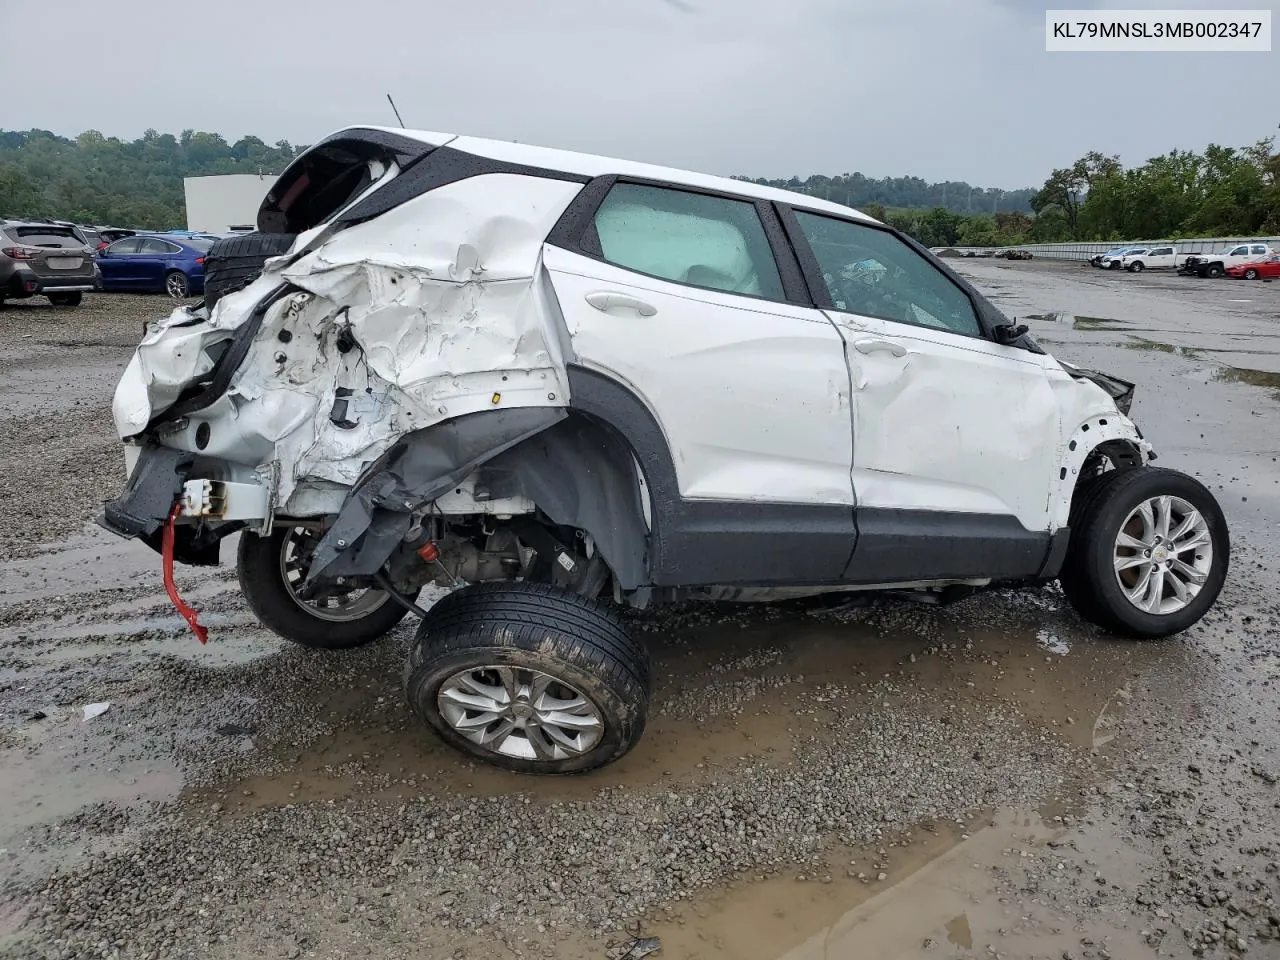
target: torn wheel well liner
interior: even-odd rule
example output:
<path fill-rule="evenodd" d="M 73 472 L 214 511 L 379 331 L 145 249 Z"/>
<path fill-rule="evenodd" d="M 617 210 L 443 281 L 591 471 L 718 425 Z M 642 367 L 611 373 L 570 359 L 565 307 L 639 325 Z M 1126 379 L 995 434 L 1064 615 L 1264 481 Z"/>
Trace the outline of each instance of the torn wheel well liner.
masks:
<path fill-rule="evenodd" d="M 410 528 L 413 515 L 475 471 L 482 464 L 564 419 L 567 411 L 559 407 L 526 407 L 483 411 L 454 418 L 405 435 L 368 469 L 349 493 L 334 522 L 316 548 L 306 583 L 325 581 L 341 576 L 371 576 L 380 570 Z"/>

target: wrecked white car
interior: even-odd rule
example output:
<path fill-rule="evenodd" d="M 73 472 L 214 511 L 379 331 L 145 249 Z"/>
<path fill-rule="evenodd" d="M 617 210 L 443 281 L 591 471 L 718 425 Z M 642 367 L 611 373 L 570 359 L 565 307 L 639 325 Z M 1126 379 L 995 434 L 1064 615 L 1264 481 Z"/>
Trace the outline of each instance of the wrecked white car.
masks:
<path fill-rule="evenodd" d="M 245 597 L 266 626 L 303 646 L 334 649 L 372 642 L 412 610 L 422 615 L 406 677 L 410 705 L 454 746 L 514 770 L 541 772 L 587 771 L 619 757 L 642 737 L 652 676 L 643 646 L 626 631 L 619 608 L 688 599 L 767 601 L 877 590 L 943 601 L 989 586 L 1060 581 L 1082 617 L 1130 637 L 1164 637 L 1194 624 L 1217 598 L 1228 566 L 1228 530 L 1214 497 L 1194 478 L 1148 465 L 1155 454 L 1127 415 L 1133 384 L 1058 363 L 963 280 L 914 241 L 849 208 L 753 184 L 603 158 L 428 132 L 353 127 L 327 138 L 294 161 L 265 199 L 255 234 L 226 241 L 209 254 L 206 301 L 151 325 L 118 386 L 113 413 L 131 465 L 126 490 L 105 508 L 104 526 L 161 550 L 167 563 L 216 564 L 220 539 L 239 531 L 238 570 Z M 415 600 L 427 583 L 453 591 L 424 612 Z"/>

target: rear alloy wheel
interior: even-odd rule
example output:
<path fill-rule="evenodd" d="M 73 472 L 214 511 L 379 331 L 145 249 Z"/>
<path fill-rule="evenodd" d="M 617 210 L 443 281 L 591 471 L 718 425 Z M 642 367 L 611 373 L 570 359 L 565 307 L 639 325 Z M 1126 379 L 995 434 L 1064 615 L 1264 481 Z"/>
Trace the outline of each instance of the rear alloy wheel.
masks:
<path fill-rule="evenodd" d="M 408 611 L 384 591 L 372 588 L 356 587 L 328 589 L 305 599 L 300 592 L 308 574 L 314 550 L 321 537 L 320 531 L 304 527 L 280 527 L 266 538 L 247 532 L 241 535 L 237 559 L 237 573 L 243 595 L 262 624 L 284 638 L 309 648 L 334 650 L 360 646 L 383 636 L 401 621 Z"/>
<path fill-rule="evenodd" d="M 454 747 L 505 769 L 526 773 L 564 774 L 588 771 L 618 759 L 636 744 L 644 731 L 651 686 L 651 672 L 645 649 L 631 637 L 616 612 L 604 603 L 547 584 L 520 581 L 473 584 L 449 594 L 429 610 L 417 633 L 406 671 L 406 692 L 411 708 Z"/>
<path fill-rule="evenodd" d="M 1259 273 L 1256 269 L 1250 268 L 1245 270 L 1243 275 L 1246 280 L 1254 280 L 1259 277 Z"/>
<path fill-rule="evenodd" d="M 165 291 L 172 299 L 186 299 L 190 292 L 190 284 L 185 274 L 179 271 L 170 271 L 165 277 Z"/>
<path fill-rule="evenodd" d="M 1145 467 L 1107 472 L 1086 489 L 1074 519 L 1067 559 L 1060 577 L 1065 594 L 1082 617 L 1116 633 L 1137 638 L 1162 638 L 1189 628 L 1201 618 L 1217 598 L 1226 577 L 1229 559 L 1229 537 L 1222 511 L 1210 492 L 1195 479 L 1172 470 Z"/>
<path fill-rule="evenodd" d="M 82 301 L 82 292 L 70 292 L 72 293 L 49 294 L 48 298 L 53 306 L 66 307 L 75 307 L 80 305 Z"/>

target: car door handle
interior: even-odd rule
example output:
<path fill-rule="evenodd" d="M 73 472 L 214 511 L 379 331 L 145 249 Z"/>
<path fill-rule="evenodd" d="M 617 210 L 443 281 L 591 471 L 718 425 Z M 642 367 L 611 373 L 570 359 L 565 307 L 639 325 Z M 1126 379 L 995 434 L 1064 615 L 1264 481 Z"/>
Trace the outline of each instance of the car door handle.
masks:
<path fill-rule="evenodd" d="M 887 352 L 899 358 L 907 354 L 907 348 L 895 342 L 881 339 L 862 339 L 854 342 L 855 349 L 864 354 L 869 354 L 877 352 Z"/>
<path fill-rule="evenodd" d="M 585 298 L 590 305 L 603 312 L 607 313 L 619 308 L 632 309 L 642 317 L 650 317 L 656 314 L 657 309 L 648 303 L 639 299 L 623 293 L 604 291 L 588 293 Z"/>

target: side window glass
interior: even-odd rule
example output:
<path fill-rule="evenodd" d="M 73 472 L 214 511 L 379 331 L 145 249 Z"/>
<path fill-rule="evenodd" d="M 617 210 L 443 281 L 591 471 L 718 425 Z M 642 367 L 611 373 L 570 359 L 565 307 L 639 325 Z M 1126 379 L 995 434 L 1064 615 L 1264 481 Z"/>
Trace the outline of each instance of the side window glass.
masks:
<path fill-rule="evenodd" d="M 973 336 L 980 335 L 980 325 L 968 296 L 923 256 L 889 232 L 869 226 L 797 211 L 799 224 L 819 264 L 834 306 L 841 311 L 930 327 Z"/>
<path fill-rule="evenodd" d="M 1248 247 L 1246 246 L 1236 247 L 1232 252 L 1231 255 L 1246 255 L 1248 252 Z"/>
<path fill-rule="evenodd" d="M 134 237 L 120 240 L 113 244 L 108 249 L 110 254 L 115 255 L 136 254 L 138 251 L 140 241 Z"/>
<path fill-rule="evenodd" d="M 778 269 L 754 204 L 665 188 L 621 183 L 612 188 L 595 215 L 595 225 L 604 259 L 618 266 L 677 283 L 776 300 L 785 300 Z"/>
<path fill-rule="evenodd" d="M 1262 254 L 1266 253 L 1266 247 L 1263 245 L 1254 245 L 1251 249 L 1251 254 Z"/>
<path fill-rule="evenodd" d="M 164 241 L 153 238 L 146 238 L 141 241 L 140 250 L 141 253 L 153 255 L 166 255 L 169 251 L 169 245 Z"/>

